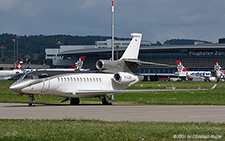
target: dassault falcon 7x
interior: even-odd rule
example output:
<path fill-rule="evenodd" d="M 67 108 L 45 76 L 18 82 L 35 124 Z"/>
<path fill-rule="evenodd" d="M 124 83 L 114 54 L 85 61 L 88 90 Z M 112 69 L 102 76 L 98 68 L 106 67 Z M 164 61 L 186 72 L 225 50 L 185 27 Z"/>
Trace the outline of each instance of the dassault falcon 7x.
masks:
<path fill-rule="evenodd" d="M 76 105 L 80 102 L 79 98 L 90 98 L 97 97 L 102 98 L 102 104 L 108 105 L 112 103 L 112 100 L 108 96 L 121 93 L 143 92 L 164 91 L 178 91 L 201 90 L 199 89 L 161 89 L 139 90 L 123 90 L 134 84 L 139 82 L 143 80 L 143 76 L 138 73 L 138 69 L 141 64 L 153 65 L 157 65 L 171 67 L 175 67 L 169 65 L 150 62 L 146 62 L 138 60 L 139 51 L 142 35 L 138 33 L 134 33 L 130 35 L 134 36 L 133 37 L 130 43 L 120 59 L 118 60 L 98 60 L 96 63 L 96 67 L 101 71 L 95 72 L 80 71 L 70 72 L 50 72 L 40 71 L 32 72 L 28 73 L 23 76 L 17 81 L 10 86 L 11 90 L 20 94 L 28 94 L 30 97 L 30 101 L 29 105 L 33 105 L 32 104 L 34 100 L 34 94 L 43 95 L 52 95 L 67 98 L 62 101 L 70 100 L 70 105 Z M 216 84 L 212 87 L 215 88 Z"/>

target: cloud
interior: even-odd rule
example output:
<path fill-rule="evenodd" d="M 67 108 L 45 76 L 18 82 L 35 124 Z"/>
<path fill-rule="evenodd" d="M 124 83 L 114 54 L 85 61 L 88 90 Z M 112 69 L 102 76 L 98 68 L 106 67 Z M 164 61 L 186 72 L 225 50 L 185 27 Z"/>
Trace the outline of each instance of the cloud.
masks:
<path fill-rule="evenodd" d="M 157 33 L 156 38 L 155 36 L 156 40 L 163 42 L 161 41 L 164 41 L 172 39 L 194 39 L 197 37 L 193 34 L 184 32 L 177 30 L 178 31 L 171 32 Z"/>
<path fill-rule="evenodd" d="M 107 3 L 106 0 L 85 0 L 83 4 L 82 5 L 82 9 L 86 9 L 93 8 L 97 7 L 97 5 L 103 5 Z"/>
<path fill-rule="evenodd" d="M 0 3 L 0 11 L 5 11 L 9 10 L 19 2 L 19 0 L 1 0 Z"/>

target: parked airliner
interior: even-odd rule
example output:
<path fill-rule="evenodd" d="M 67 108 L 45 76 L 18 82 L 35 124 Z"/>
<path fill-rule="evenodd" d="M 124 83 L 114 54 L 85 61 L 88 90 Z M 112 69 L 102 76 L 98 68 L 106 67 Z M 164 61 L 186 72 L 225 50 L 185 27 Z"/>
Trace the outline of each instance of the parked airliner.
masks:
<path fill-rule="evenodd" d="M 22 70 L 25 72 L 23 73 L 26 73 L 39 70 L 40 71 L 73 71 L 78 70 L 85 71 L 88 69 L 82 69 L 84 61 L 86 56 L 82 56 L 76 61 L 78 62 L 75 62 L 73 66 L 67 69 L 66 68 L 52 69 L 26 69 Z"/>
<path fill-rule="evenodd" d="M 182 79 L 186 80 L 190 78 L 193 79 L 201 79 L 207 81 L 217 81 L 216 77 L 212 76 L 211 71 L 188 71 L 180 61 L 178 61 L 180 60 L 176 61 L 177 67 L 178 72 L 175 72 L 175 76 L 177 76 L 181 79 Z"/>
<path fill-rule="evenodd" d="M 0 70 L 0 78 L 3 80 L 13 79 L 14 77 L 19 75 L 23 74 L 23 71 L 21 70 L 23 65 L 23 61 L 20 61 L 18 65 L 12 70 Z"/>
<path fill-rule="evenodd" d="M 133 37 L 130 43 L 120 59 L 118 60 L 98 60 L 96 63 L 96 67 L 101 71 L 95 72 L 80 71 L 70 72 L 58 72 L 54 71 L 50 72 L 40 71 L 31 72 L 26 74 L 17 81 L 10 86 L 11 90 L 20 94 L 28 94 L 30 97 L 30 101 L 29 105 L 32 105 L 34 98 L 34 94 L 43 95 L 52 95 L 67 98 L 63 101 L 70 100 L 70 105 L 76 105 L 80 102 L 79 98 L 90 98 L 97 97 L 102 98 L 102 104 L 108 105 L 112 103 L 112 100 L 108 96 L 115 94 L 123 93 L 142 92 L 165 91 L 180 91 L 201 90 L 199 89 L 161 89 L 139 90 L 123 90 L 143 80 L 143 76 L 138 73 L 138 69 L 141 64 L 153 65 L 157 65 L 170 67 L 174 67 L 174 66 L 163 64 L 159 64 L 151 62 L 146 62 L 138 60 L 139 51 L 142 35 L 138 33 L 134 33 L 130 35 L 134 36 Z M 212 88 L 212 89 L 216 87 L 217 82 Z"/>

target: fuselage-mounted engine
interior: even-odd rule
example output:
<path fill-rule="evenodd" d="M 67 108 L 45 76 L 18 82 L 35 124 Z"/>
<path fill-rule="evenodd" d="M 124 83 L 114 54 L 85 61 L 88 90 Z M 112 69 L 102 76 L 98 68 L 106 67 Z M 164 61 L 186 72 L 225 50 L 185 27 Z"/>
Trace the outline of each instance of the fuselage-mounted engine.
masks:
<path fill-rule="evenodd" d="M 135 75 L 130 73 L 124 72 L 118 72 L 114 74 L 113 80 L 118 84 L 128 84 L 129 86 L 134 84 L 135 83 L 136 83 L 143 80 L 143 76 L 139 75 Z"/>

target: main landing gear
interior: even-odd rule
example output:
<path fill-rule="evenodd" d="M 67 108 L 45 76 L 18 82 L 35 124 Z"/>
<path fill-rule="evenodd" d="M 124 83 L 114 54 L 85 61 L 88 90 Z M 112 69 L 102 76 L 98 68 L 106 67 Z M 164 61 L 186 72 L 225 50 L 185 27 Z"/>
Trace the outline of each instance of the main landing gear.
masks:
<path fill-rule="evenodd" d="M 79 105 L 80 101 L 80 99 L 78 98 L 66 98 L 60 102 L 62 103 L 66 101 L 70 100 L 70 105 Z"/>
<path fill-rule="evenodd" d="M 112 105 L 113 100 L 112 100 L 106 95 L 104 95 L 102 100 L 102 104 L 105 105 Z"/>
<path fill-rule="evenodd" d="M 30 100 L 29 106 L 35 106 L 33 103 L 33 101 L 35 101 L 34 95 L 33 94 L 29 94 Z"/>
<path fill-rule="evenodd" d="M 70 101 L 70 105 L 79 105 L 80 101 L 80 99 L 78 98 L 71 98 Z"/>

